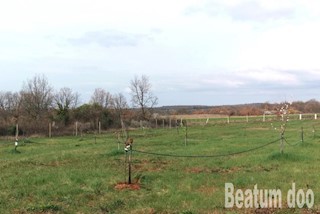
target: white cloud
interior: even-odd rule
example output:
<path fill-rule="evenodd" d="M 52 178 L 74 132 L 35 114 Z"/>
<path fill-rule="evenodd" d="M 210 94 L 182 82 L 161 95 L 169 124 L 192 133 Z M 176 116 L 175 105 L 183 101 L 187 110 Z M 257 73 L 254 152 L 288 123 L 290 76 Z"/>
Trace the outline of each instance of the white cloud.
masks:
<path fill-rule="evenodd" d="M 302 97 L 309 97 L 308 85 L 317 88 L 316 81 L 320 80 L 319 42 L 320 34 L 320 3 L 316 0 L 305 1 L 295 0 L 232 0 L 228 1 L 218 0 L 165 0 L 159 1 L 139 0 L 135 1 L 123 0 L 116 1 L 106 0 L 53 0 L 13 0 L 0 2 L 0 71 L 8 77 L 0 80 L 1 90 L 20 90 L 10 82 L 23 82 L 27 75 L 29 79 L 36 73 L 44 73 L 59 87 L 64 84 L 70 84 L 80 92 L 87 93 L 97 87 L 103 87 L 112 92 L 125 91 L 130 80 L 136 73 L 149 75 L 155 90 L 163 97 L 188 96 L 191 104 L 193 99 L 200 102 L 202 94 L 220 97 L 215 102 L 224 104 L 223 95 L 240 98 L 249 95 L 245 102 L 252 97 L 252 92 L 260 91 L 262 95 L 267 90 L 270 97 L 275 96 L 280 88 L 290 89 Z M 175 104 L 179 104 L 179 99 L 169 98 Z M 16 75 L 8 75 L 8 71 Z M 208 102 L 206 98 L 203 102 Z"/>
<path fill-rule="evenodd" d="M 112 47 L 129 46 L 137 46 L 137 45 L 145 40 L 153 40 L 150 36 L 142 34 L 132 34 L 120 32 L 109 30 L 99 32 L 99 31 L 85 33 L 82 37 L 78 38 L 70 38 L 69 41 L 71 44 L 81 46 L 81 45 L 85 45 L 96 44 L 107 48 Z"/>
<path fill-rule="evenodd" d="M 311 24 L 299 24 L 283 26 L 278 28 L 275 28 L 266 32 L 258 33 L 256 39 L 250 43 L 247 44 L 247 47 L 243 48 L 237 62 L 241 65 L 249 67 L 249 66 L 258 68 L 271 66 L 283 69 L 307 69 L 318 68 L 320 67 L 320 63 L 316 56 L 319 55 L 320 49 L 320 43 L 317 41 L 320 35 L 320 31 L 315 26 L 320 23 L 316 22 Z"/>
<path fill-rule="evenodd" d="M 200 13 L 204 13 L 210 16 L 217 17 L 229 17 L 236 21 L 244 21 L 263 22 L 271 20 L 273 21 L 281 19 L 289 19 L 295 17 L 295 7 L 297 4 L 296 2 L 287 0 L 280 1 L 274 0 L 261 0 L 257 1 L 253 0 L 241 0 L 221 1 L 218 0 L 214 1 L 205 1 L 203 4 L 199 3 L 189 7 L 186 11 L 186 15 L 194 15 Z"/>
<path fill-rule="evenodd" d="M 298 76 L 293 72 L 289 71 L 270 69 L 262 69 L 260 70 L 255 70 L 239 71 L 239 72 L 238 76 L 248 80 L 247 81 L 247 82 L 264 83 L 275 85 L 289 85 L 293 86 L 295 85 L 299 85 L 300 83 Z"/>

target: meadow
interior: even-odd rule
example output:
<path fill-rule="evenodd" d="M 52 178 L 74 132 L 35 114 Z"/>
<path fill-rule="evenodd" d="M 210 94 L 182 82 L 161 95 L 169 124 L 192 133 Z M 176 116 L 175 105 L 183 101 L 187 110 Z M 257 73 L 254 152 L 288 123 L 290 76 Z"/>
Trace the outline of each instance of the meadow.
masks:
<path fill-rule="evenodd" d="M 21 138 L 16 152 L 14 148 L 14 141 L 8 138 L 0 139 L 0 213 L 131 213 L 272 213 L 320 213 L 320 120 L 291 120 L 286 124 L 284 153 L 280 153 L 280 128 L 283 122 L 277 118 L 263 122 L 255 119 L 248 122 L 243 119 L 231 120 L 229 124 L 222 118 L 212 119 L 207 125 L 205 119 L 188 120 L 187 141 L 185 141 L 186 127 L 175 128 L 141 129 L 130 130 L 129 135 L 134 139 L 132 155 L 132 185 L 125 185 L 128 179 L 128 166 L 123 144 L 118 150 L 118 141 L 116 131 L 107 131 L 101 135 L 87 134 L 83 136 L 55 137 L 51 138 L 37 137 Z M 286 194 L 282 195 L 282 209 L 269 208 L 265 209 L 254 208 L 250 209 L 225 208 L 225 183 L 233 183 L 236 189 L 252 189 L 256 184 L 262 189 L 280 189 L 285 193 L 291 188 L 294 181 L 297 189 L 312 189 L 315 195 L 314 206 L 310 209 L 286 208 Z"/>

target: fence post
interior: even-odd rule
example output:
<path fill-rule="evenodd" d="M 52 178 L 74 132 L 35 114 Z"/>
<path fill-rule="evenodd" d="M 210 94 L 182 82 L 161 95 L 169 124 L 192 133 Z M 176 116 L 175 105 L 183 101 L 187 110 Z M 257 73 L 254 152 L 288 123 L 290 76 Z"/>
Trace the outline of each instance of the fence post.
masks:
<path fill-rule="evenodd" d="M 19 136 L 19 126 L 17 122 L 16 124 L 16 131 L 15 135 L 16 139 L 17 140 Z"/>
<path fill-rule="evenodd" d="M 15 141 L 15 152 L 19 152 L 17 150 L 18 144 L 19 146 L 18 140 L 17 138 Z"/>
<path fill-rule="evenodd" d="M 315 114 L 314 119 L 317 120 L 317 114 Z"/>
<path fill-rule="evenodd" d="M 76 121 L 75 124 L 75 135 L 78 136 L 78 121 Z"/>
<path fill-rule="evenodd" d="M 230 116 L 228 116 L 227 118 L 227 122 L 229 125 L 230 121 Z"/>
<path fill-rule="evenodd" d="M 178 136 L 179 135 L 179 131 L 180 125 L 179 127 L 178 123 L 176 123 L 176 128 Z"/>
<path fill-rule="evenodd" d="M 301 128 L 301 141 L 303 144 L 304 140 L 304 130 L 302 126 Z"/>
<path fill-rule="evenodd" d="M 52 136 L 52 124 L 53 123 L 49 122 L 49 138 L 53 137 Z"/>
<path fill-rule="evenodd" d="M 117 133 L 118 143 L 118 150 L 120 150 L 120 132 Z"/>
<path fill-rule="evenodd" d="M 299 120 L 302 120 L 302 114 L 299 114 Z"/>
<path fill-rule="evenodd" d="M 172 123 L 171 125 L 172 121 L 170 116 L 169 118 L 169 127 L 171 130 L 172 127 Z"/>

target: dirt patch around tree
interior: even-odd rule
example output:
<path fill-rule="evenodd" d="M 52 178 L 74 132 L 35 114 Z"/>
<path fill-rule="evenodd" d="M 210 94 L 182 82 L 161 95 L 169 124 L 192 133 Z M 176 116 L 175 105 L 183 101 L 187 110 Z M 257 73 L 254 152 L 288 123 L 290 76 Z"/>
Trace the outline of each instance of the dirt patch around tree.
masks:
<path fill-rule="evenodd" d="M 130 184 L 122 182 L 115 185 L 115 187 L 116 190 L 140 190 L 141 188 L 140 184 L 138 183 L 134 183 Z"/>

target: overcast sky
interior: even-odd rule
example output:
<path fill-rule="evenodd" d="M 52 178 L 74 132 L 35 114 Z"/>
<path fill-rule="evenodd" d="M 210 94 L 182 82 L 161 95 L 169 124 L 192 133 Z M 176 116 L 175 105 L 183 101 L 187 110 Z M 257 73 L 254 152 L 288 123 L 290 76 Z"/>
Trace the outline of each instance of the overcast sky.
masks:
<path fill-rule="evenodd" d="M 95 88 L 103 88 L 112 93 L 122 92 L 130 99 L 128 91 L 129 82 L 136 75 L 148 75 L 152 84 L 154 93 L 159 99 L 159 106 L 187 104 L 212 105 L 249 103 L 254 102 L 276 102 L 297 100 L 320 99 L 320 1 L 315 0 L 140 0 L 11 0 L 0 2 L 0 91 L 19 91 L 25 81 L 32 78 L 37 74 L 44 74 L 54 88 L 68 87 L 80 93 L 82 102 L 87 102 Z"/>

